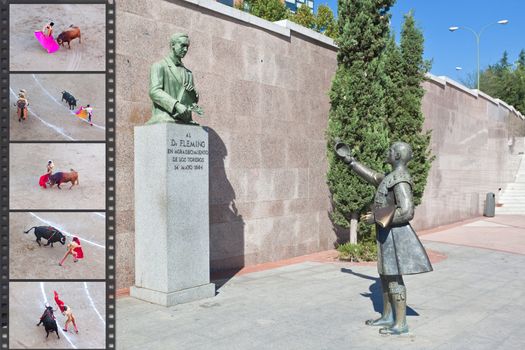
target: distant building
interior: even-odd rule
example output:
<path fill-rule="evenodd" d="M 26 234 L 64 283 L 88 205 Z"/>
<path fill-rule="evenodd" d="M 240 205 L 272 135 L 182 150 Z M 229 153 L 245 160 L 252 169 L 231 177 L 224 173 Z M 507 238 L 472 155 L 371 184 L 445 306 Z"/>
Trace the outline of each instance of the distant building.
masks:
<path fill-rule="evenodd" d="M 299 7 L 304 4 L 308 6 L 312 11 L 313 13 L 314 9 L 314 1 L 312 0 L 284 0 L 287 7 L 294 13 L 297 11 L 298 7 Z"/>
<path fill-rule="evenodd" d="M 216 1 L 229 6 L 232 7 L 237 3 L 240 2 L 242 3 L 242 1 L 226 0 L 216 0 Z"/>
<path fill-rule="evenodd" d="M 286 4 L 287 8 L 289 8 L 294 14 L 297 10 L 298 8 L 299 7 L 304 4 L 309 7 L 312 11 L 313 13 L 314 9 L 314 1 L 312 0 L 281 0 L 281 2 Z M 233 7 L 243 3 L 243 0 L 216 0 L 216 1 L 229 6 Z"/>

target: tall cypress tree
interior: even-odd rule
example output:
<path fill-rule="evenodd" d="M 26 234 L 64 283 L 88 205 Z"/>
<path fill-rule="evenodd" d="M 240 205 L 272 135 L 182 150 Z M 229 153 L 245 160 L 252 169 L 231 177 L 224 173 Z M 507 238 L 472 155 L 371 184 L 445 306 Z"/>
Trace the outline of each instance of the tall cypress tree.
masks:
<path fill-rule="evenodd" d="M 396 0 L 338 0 L 338 37 L 336 41 L 339 47 L 337 58 L 338 66 L 330 92 L 331 107 L 329 115 L 327 134 L 327 150 L 329 166 L 327 177 L 329 187 L 332 193 L 333 209 L 331 216 L 336 225 L 347 227 L 351 226 L 350 241 L 356 241 L 356 223 L 360 213 L 368 211 L 375 191 L 373 187 L 367 184 L 349 171 L 348 166 L 335 156 L 333 148 L 336 138 L 349 144 L 356 159 L 374 169 L 380 171 L 385 169 L 384 154 L 389 145 L 388 131 L 384 122 L 386 116 L 384 83 L 386 79 L 383 62 L 380 56 L 384 49 L 389 36 L 389 9 Z"/>
<path fill-rule="evenodd" d="M 387 103 L 388 109 L 387 125 L 390 133 L 389 137 L 392 142 L 402 141 L 411 145 L 413 149 L 413 158 L 409 165 L 409 169 L 414 183 L 413 192 L 415 205 L 420 204 L 433 158 L 429 148 L 430 144 L 431 130 L 423 132 L 424 115 L 421 110 L 422 99 L 425 92 L 422 84 L 425 78 L 425 74 L 429 69 L 430 63 L 423 60 L 424 40 L 421 30 L 417 28 L 413 15 L 409 13 L 405 17 L 401 35 L 400 47 L 398 48 L 392 38 L 386 51 L 385 59 L 386 70 L 389 78 Z"/>

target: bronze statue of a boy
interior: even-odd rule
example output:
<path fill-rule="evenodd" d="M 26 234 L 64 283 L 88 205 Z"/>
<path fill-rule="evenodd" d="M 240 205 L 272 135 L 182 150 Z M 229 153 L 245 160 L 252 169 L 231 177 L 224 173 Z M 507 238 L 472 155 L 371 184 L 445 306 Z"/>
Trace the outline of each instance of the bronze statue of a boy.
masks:
<path fill-rule="evenodd" d="M 365 321 L 367 325 L 383 327 L 378 331 L 382 334 L 393 334 L 397 335 L 409 332 L 406 320 L 406 290 L 403 280 L 402 275 L 423 273 L 432 271 L 432 267 L 425 250 L 409 222 L 414 217 L 414 207 L 412 195 L 412 181 L 406 165 L 412 157 L 412 151 L 411 146 L 403 142 L 396 142 L 389 149 L 386 161 L 392 165 L 393 171 L 385 175 L 370 169 L 359 163 L 352 157 L 350 149 L 346 144 L 339 142 L 335 145 L 335 152 L 357 175 L 369 183 L 377 187 L 372 212 L 362 217 L 370 224 L 376 223 L 376 229 L 378 248 L 378 270 L 382 286 L 383 306 L 382 317 Z"/>
<path fill-rule="evenodd" d="M 190 43 L 188 35 L 183 33 L 174 33 L 170 39 L 170 44 L 171 52 L 168 56 L 152 65 L 150 76 L 150 84 L 149 95 L 153 103 L 152 118 L 145 124 L 150 124 L 174 122 L 190 124 L 198 124 L 192 120 L 192 111 L 202 115 L 202 110 L 197 104 L 199 96 L 195 88 L 192 72 L 183 65 L 182 60 L 188 51 Z"/>

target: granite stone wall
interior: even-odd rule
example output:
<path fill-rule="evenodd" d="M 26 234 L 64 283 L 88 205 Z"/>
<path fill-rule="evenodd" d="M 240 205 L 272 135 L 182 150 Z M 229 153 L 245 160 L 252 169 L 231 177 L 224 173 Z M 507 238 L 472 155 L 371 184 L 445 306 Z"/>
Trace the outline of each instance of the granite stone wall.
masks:
<path fill-rule="evenodd" d="M 482 215 L 487 192 L 498 193 L 498 188 L 504 188 L 505 184 L 512 181 L 519 165 L 522 138 L 525 134 L 525 122 L 522 115 L 506 104 L 485 94 L 470 90 L 447 78 L 429 76 L 429 80 L 424 83 L 425 93 L 422 109 L 425 116 L 425 129 L 432 129 L 431 147 L 436 158 L 433 163 L 421 205 L 416 209 L 415 218 L 412 223 L 416 228 L 423 229 L 430 228 Z"/>
<path fill-rule="evenodd" d="M 145 123 L 152 113 L 148 93 L 149 69 L 152 63 L 163 58 L 169 51 L 169 36 L 180 31 L 190 34 L 190 51 L 183 62 L 193 72 L 206 118 L 196 120 L 210 127 L 210 244 L 212 270 L 237 269 L 244 266 L 330 249 L 336 239 L 328 216 L 329 194 L 324 177 L 327 168 L 324 135 L 329 107 L 328 92 L 336 65 L 336 48 L 267 21 L 269 29 L 203 7 L 188 1 L 121 1 L 117 2 L 117 160 L 117 243 L 118 289 L 134 284 L 133 126 Z M 224 11 L 236 11 L 216 2 L 207 2 Z M 254 23 L 263 20 L 247 18 Z M 155 176 L 155 169 L 151 169 L 151 176 Z M 156 239 L 152 232 L 152 245 Z"/>
<path fill-rule="evenodd" d="M 184 63 L 193 72 L 206 118 L 197 120 L 210 128 L 210 246 L 212 270 L 235 270 L 245 266 L 291 257 L 332 248 L 337 238 L 328 216 L 330 208 L 329 192 L 325 180 L 326 164 L 324 136 L 330 104 L 327 93 L 336 69 L 336 48 L 328 38 L 285 22 L 273 24 L 212 1 L 204 0 L 135 1 L 119 0 L 117 4 L 117 227 L 117 288 L 125 288 L 134 284 L 133 127 L 145 123 L 152 113 L 148 95 L 149 67 L 168 53 L 170 34 L 181 31 L 188 33 L 192 42 Z M 523 124 L 510 109 L 465 91 L 437 78 L 425 83 L 426 94 L 423 105 L 427 127 L 434 130 L 432 147 L 436 156 L 423 204 L 418 208 L 414 223 L 417 228 L 427 228 L 478 215 L 481 211 L 485 192 L 494 191 L 512 177 L 517 165 L 508 146 L 510 123 Z M 155 244 L 155 234 L 152 230 L 151 244 Z"/>

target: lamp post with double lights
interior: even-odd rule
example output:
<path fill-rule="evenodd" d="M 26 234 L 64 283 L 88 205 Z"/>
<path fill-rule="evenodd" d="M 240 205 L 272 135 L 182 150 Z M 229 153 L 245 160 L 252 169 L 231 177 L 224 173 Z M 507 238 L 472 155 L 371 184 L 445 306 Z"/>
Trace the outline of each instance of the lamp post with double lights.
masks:
<path fill-rule="evenodd" d="M 476 39 L 477 51 L 477 88 L 479 91 L 480 87 L 480 37 L 484 30 L 493 25 L 498 24 L 504 25 L 508 23 L 509 21 L 505 19 L 492 23 L 490 23 L 485 26 L 478 32 L 469 27 L 463 26 L 453 26 L 449 27 L 449 31 L 453 32 L 459 29 L 464 29 L 469 31 L 473 33 Z"/>

